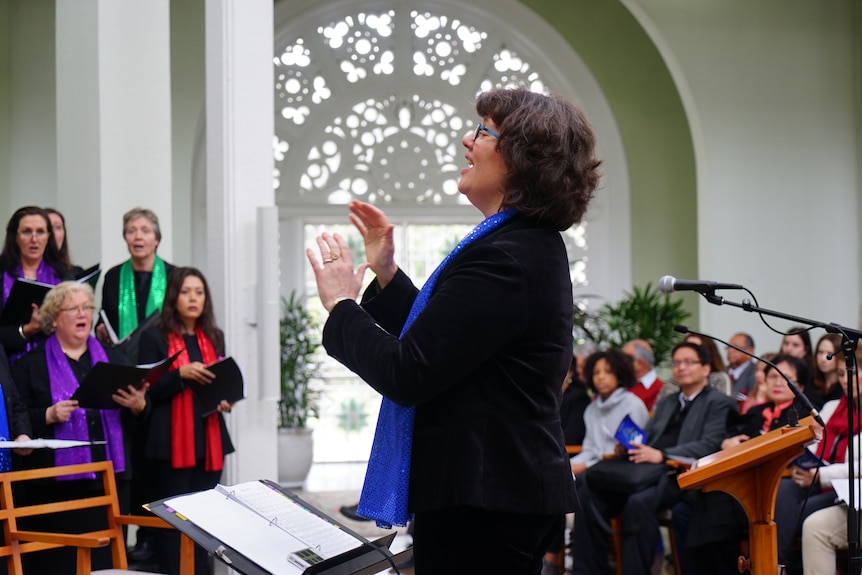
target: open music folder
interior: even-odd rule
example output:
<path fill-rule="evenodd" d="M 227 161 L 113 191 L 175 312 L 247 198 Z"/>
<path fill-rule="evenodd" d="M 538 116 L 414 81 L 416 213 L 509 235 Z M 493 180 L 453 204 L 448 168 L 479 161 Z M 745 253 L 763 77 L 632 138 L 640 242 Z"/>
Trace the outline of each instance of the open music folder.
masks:
<path fill-rule="evenodd" d="M 169 498 L 148 504 L 146 508 L 175 527 L 233 569 L 245 575 L 300 575 L 305 574 L 350 575 L 362 573 L 376 573 L 387 568 L 393 556 L 388 549 L 395 537 L 395 532 L 372 542 L 359 535 L 272 481 L 260 480 L 229 486 L 218 485 L 213 489 Z"/>

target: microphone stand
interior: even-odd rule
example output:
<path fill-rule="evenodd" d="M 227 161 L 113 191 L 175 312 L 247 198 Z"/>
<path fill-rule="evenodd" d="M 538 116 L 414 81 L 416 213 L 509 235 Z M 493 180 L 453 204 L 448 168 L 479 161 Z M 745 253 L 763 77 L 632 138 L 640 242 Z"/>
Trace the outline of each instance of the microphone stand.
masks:
<path fill-rule="evenodd" d="M 848 457 L 847 461 L 849 478 L 847 523 L 848 543 L 848 567 L 851 574 L 859 574 L 862 560 L 859 556 L 859 526 L 857 522 L 856 497 L 856 458 L 854 424 L 856 408 L 854 394 L 858 376 L 855 361 L 855 353 L 862 331 L 845 327 L 835 323 L 828 324 L 755 306 L 746 298 L 740 303 L 730 301 L 721 296 L 717 296 L 714 289 L 696 290 L 708 301 L 716 305 L 729 305 L 746 311 L 790 321 L 796 323 L 822 328 L 831 333 L 836 333 L 842 335 L 842 350 L 844 354 L 848 380 L 847 394 L 848 406 Z"/>

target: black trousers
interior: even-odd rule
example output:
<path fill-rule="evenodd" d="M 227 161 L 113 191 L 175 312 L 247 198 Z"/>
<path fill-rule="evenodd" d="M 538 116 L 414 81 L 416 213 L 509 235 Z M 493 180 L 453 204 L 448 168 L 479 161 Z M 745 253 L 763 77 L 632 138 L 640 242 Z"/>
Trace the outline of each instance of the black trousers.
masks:
<path fill-rule="evenodd" d="M 187 469 L 174 469 L 169 461 L 150 459 L 146 461 L 156 479 L 152 486 L 155 499 L 159 500 L 173 496 L 206 490 L 214 488 L 221 478 L 221 472 L 205 471 L 204 459 L 198 459 L 195 467 Z M 179 574 L 180 533 L 173 529 L 158 529 L 154 531 L 155 538 L 155 546 L 160 572 L 175 575 Z M 213 573 L 213 563 L 206 550 L 195 544 L 195 574 L 206 575 Z"/>
<path fill-rule="evenodd" d="M 619 494 L 599 491 L 596 486 L 589 488 L 584 481 L 578 481 L 578 492 L 582 510 L 576 513 L 572 537 L 573 573 L 577 575 L 596 575 L 610 573 L 609 557 L 610 547 L 610 533 L 609 522 L 611 518 L 621 515 L 623 530 L 622 566 L 626 575 L 649 575 L 655 555 L 656 546 L 660 539 L 659 525 L 656 512 L 673 506 L 682 495 L 674 477 L 655 485 L 647 487 L 627 496 Z"/>
<path fill-rule="evenodd" d="M 565 520 L 563 515 L 525 514 L 490 511 L 471 507 L 457 507 L 416 513 L 414 520 L 414 555 L 416 575 L 473 575 L 477 573 L 493 573 L 497 575 L 539 575 L 542 567 L 542 559 L 557 531 Z"/>

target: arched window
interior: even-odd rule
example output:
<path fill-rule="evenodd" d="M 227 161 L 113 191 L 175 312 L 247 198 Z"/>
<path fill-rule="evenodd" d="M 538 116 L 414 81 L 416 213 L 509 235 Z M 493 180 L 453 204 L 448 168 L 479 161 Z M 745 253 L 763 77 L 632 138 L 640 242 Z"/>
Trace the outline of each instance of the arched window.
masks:
<path fill-rule="evenodd" d="M 606 168 L 603 194 L 614 178 L 608 178 L 608 167 L 622 166 L 622 149 L 610 112 L 592 76 L 570 48 L 549 25 L 515 0 L 480 0 L 467 5 L 450 1 L 335 1 L 299 2 L 293 0 L 276 4 L 274 75 L 276 133 L 273 142 L 276 165 L 274 185 L 281 218 L 282 293 L 297 289 L 313 294 L 313 280 L 297 243 L 311 244 L 320 226 L 349 233 L 344 205 L 355 198 L 380 205 L 397 225 L 396 248 L 399 262 L 420 286 L 449 249 L 482 217 L 459 193 L 456 186 L 465 160 L 460 140 L 478 121 L 474 106 L 476 94 L 495 86 L 526 85 L 535 91 L 559 91 L 581 105 L 596 127 Z M 584 223 L 565 232 L 575 293 L 592 293 L 594 268 L 589 256 L 610 251 L 609 213 L 615 202 L 611 196 L 598 197 Z M 612 192 L 624 205 L 625 230 L 615 230 L 614 241 L 626 244 L 621 259 L 595 265 L 599 290 L 618 280 L 628 288 L 628 186 L 622 171 Z M 363 400 L 342 391 L 331 408 L 342 411 L 336 419 L 344 427 L 360 421 L 373 430 L 373 421 L 367 420 Z M 330 385 L 352 387 L 351 378 L 335 365 L 326 366 Z M 625 272 L 609 282 L 611 264 L 624 266 Z M 319 441 L 317 459 L 331 458 L 321 454 Z"/>

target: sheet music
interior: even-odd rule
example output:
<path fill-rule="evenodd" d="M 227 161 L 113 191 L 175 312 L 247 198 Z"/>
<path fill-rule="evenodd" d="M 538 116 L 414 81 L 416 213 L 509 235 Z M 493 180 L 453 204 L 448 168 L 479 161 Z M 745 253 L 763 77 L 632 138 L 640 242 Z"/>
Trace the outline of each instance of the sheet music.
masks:
<path fill-rule="evenodd" d="M 29 449 L 58 449 L 96 445 L 102 445 L 107 443 L 104 441 L 94 441 L 51 439 L 44 439 L 40 438 L 26 441 L 0 441 L 0 448 Z"/>
<path fill-rule="evenodd" d="M 302 575 L 303 570 L 288 561 L 288 554 L 309 546 L 278 528 L 272 526 L 260 515 L 215 490 L 208 490 L 174 498 L 164 502 L 180 516 L 187 519 L 217 539 L 230 542 L 230 546 L 239 553 L 254 560 L 256 564 L 273 575 Z"/>
<path fill-rule="evenodd" d="M 298 503 L 259 481 L 252 481 L 228 487 L 219 484 L 216 488 L 261 515 L 269 519 L 279 527 L 304 542 L 324 558 L 331 557 L 362 545 L 355 537 L 343 531 L 338 525 L 331 523 L 307 510 Z"/>
<path fill-rule="evenodd" d="M 833 479 L 832 484 L 838 499 L 847 504 L 849 497 L 849 486 L 850 480 L 845 478 L 846 479 Z M 857 510 L 862 510 L 862 478 L 857 477 L 854 487 L 855 505 L 854 505 Z"/>
<path fill-rule="evenodd" d="M 231 486 L 219 485 L 214 489 L 168 499 L 164 503 L 180 516 L 190 521 L 217 539 L 229 542 L 231 547 L 271 573 L 288 575 L 301 574 L 303 570 L 288 562 L 288 553 L 310 547 L 323 557 L 328 558 L 360 546 L 362 542 L 329 521 L 312 513 L 292 499 L 259 481 L 254 481 Z"/>

